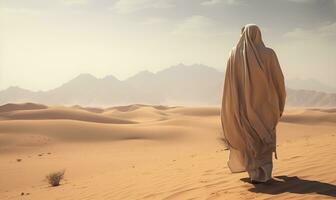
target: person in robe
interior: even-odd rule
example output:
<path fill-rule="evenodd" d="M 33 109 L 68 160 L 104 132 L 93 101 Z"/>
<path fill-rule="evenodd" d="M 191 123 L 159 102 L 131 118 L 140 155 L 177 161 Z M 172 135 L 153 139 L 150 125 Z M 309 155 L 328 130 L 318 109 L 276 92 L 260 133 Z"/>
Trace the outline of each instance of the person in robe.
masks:
<path fill-rule="evenodd" d="M 284 110 L 286 95 L 284 77 L 278 61 L 276 53 L 272 49 L 265 46 L 262 37 L 261 32 L 258 26 L 253 24 L 248 24 L 241 29 L 241 36 L 237 45 L 231 50 L 227 65 L 225 77 L 221 111 L 221 119 L 224 137 L 224 140 L 230 152 L 228 163 L 229 169 L 234 173 L 247 171 L 252 183 L 259 183 L 266 182 L 272 178 L 273 161 L 272 163 L 273 152 L 277 159 L 276 150 L 276 127 Z"/>

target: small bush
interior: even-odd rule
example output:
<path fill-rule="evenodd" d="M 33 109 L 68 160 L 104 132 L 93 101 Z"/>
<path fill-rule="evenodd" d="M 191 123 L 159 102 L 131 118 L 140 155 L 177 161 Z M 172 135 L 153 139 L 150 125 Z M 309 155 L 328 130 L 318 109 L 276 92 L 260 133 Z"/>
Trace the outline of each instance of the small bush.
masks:
<path fill-rule="evenodd" d="M 47 175 L 46 178 L 48 182 L 52 187 L 59 186 L 60 184 L 60 182 L 64 177 L 65 170 L 61 170 L 63 171 L 54 172 Z"/>

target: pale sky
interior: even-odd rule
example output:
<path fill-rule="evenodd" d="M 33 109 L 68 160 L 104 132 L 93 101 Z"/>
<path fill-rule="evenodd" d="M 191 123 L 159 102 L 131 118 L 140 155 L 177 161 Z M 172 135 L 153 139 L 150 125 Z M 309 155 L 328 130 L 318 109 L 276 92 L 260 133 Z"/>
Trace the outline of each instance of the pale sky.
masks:
<path fill-rule="evenodd" d="M 224 72 L 229 51 L 238 40 L 241 27 L 248 23 L 255 23 L 261 27 L 265 44 L 276 51 L 285 75 L 288 79 L 297 78 L 314 78 L 331 86 L 336 86 L 336 0 L 23 0 L 0 0 L 0 90 L 13 86 L 34 90 L 45 90 L 54 88 L 82 73 L 89 73 L 99 77 L 113 75 L 122 80 L 142 70 L 148 70 L 154 72 L 180 63 L 189 64 L 205 64 Z"/>

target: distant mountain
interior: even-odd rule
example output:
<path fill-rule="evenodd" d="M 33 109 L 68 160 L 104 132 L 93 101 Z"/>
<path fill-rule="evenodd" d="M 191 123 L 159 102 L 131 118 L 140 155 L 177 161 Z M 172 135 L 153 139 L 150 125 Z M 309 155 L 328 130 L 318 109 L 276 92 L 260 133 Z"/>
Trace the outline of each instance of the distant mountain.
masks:
<path fill-rule="evenodd" d="M 224 74 L 213 68 L 203 65 L 186 65 L 180 64 L 155 73 L 147 71 L 142 71 L 123 81 L 119 80 L 113 76 L 109 76 L 99 79 L 89 74 L 81 74 L 68 82 L 54 89 L 43 92 L 34 92 L 16 87 L 11 87 L 0 92 L 0 104 L 11 103 L 16 103 L 33 102 L 45 104 L 83 105 L 112 106 L 110 105 L 140 104 L 159 104 L 182 105 L 220 105 L 223 85 Z M 287 106 L 336 106 L 336 94 L 320 92 L 309 90 L 287 89 L 288 96 L 287 101 Z M 312 87 L 302 84 L 305 89 Z M 287 83 L 290 87 L 292 85 Z"/>
<path fill-rule="evenodd" d="M 108 76 L 104 78 L 99 79 L 89 74 L 82 74 L 59 87 L 49 91 L 45 92 L 45 96 L 44 101 L 50 104 L 67 104 L 98 105 L 118 104 L 133 102 L 132 95 L 136 91 L 125 82 L 119 80 L 112 76 Z"/>
<path fill-rule="evenodd" d="M 311 79 L 290 79 L 286 80 L 286 84 L 292 89 L 296 89 L 311 90 L 323 92 L 334 93 L 336 93 L 336 87 L 332 87 L 322 83 L 320 81 L 313 79 L 309 78 Z"/>
<path fill-rule="evenodd" d="M 40 102 L 41 100 L 40 98 L 45 94 L 42 92 L 34 92 L 24 89 L 17 87 L 9 87 L 8 89 L 1 91 L 0 92 L 0 104 L 14 102 L 12 103 L 19 102 Z"/>
<path fill-rule="evenodd" d="M 287 94 L 287 100 L 288 106 L 311 107 L 336 107 L 336 93 L 328 93 L 309 90 L 296 90 L 287 88 L 286 90 Z"/>

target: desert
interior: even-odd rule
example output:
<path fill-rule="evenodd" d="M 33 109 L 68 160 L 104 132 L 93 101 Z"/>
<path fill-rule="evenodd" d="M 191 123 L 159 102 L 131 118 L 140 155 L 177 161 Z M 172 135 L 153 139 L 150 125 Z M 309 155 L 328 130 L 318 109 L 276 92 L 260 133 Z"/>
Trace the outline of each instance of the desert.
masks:
<path fill-rule="evenodd" d="M 151 105 L 133 104 L 134 105 L 99 108 L 76 106 L 50 106 L 39 104 L 27 103 L 25 104 L 6 104 L 0 107 L 0 199 L 203 199 L 334 199 L 336 195 L 336 164 L 335 160 L 336 148 L 336 110 L 331 108 L 287 108 L 277 128 L 278 159 L 274 161 L 273 181 L 265 185 L 254 185 L 250 184 L 246 173 L 231 174 L 227 166 L 228 153 L 222 141 L 222 131 L 219 115 L 220 111 L 219 107 L 198 107 Z M 50 187 L 45 179 L 46 174 L 65 169 L 64 179 L 58 187 Z"/>

